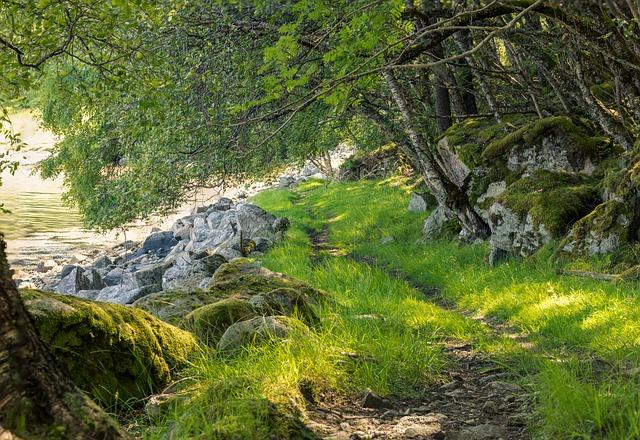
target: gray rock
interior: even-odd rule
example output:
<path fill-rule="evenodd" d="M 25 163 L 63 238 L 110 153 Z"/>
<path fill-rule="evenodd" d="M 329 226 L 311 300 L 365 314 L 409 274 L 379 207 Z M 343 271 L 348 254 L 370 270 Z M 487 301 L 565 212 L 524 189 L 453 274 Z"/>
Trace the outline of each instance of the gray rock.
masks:
<path fill-rule="evenodd" d="M 161 282 L 163 290 L 170 290 L 182 288 L 200 288 L 202 284 L 206 285 L 217 268 L 228 261 L 222 255 L 212 255 L 194 261 L 188 265 L 175 265 L 167 269 L 162 276 Z"/>
<path fill-rule="evenodd" d="M 496 256 L 500 255 L 497 250 L 503 250 L 509 254 L 525 256 L 529 256 L 540 248 L 552 240 L 552 234 L 546 230 L 544 224 L 535 224 L 530 214 L 521 215 L 513 211 L 500 203 L 494 203 L 489 210 L 489 223 L 492 233 L 490 241 L 491 249 L 496 249 Z"/>
<path fill-rule="evenodd" d="M 288 188 L 294 186 L 296 182 L 296 179 L 292 176 L 288 175 L 284 175 L 279 178 L 278 187 L 283 188 Z"/>
<path fill-rule="evenodd" d="M 212 212 L 207 216 L 206 221 L 208 228 L 212 230 L 217 228 L 219 227 L 222 220 L 225 216 L 225 212 L 221 210 L 217 210 Z"/>
<path fill-rule="evenodd" d="M 94 269 L 84 270 L 83 276 L 86 277 L 89 282 L 88 287 L 89 290 L 99 290 L 107 286 L 106 285 L 98 271 Z"/>
<path fill-rule="evenodd" d="M 154 233 L 148 236 L 145 240 L 142 247 L 142 252 L 145 253 L 153 252 L 156 253 L 160 253 L 164 252 L 168 253 L 170 250 L 177 242 L 175 239 L 172 231 L 166 231 L 164 232 L 160 232 Z"/>
<path fill-rule="evenodd" d="M 242 203 L 237 205 L 236 211 L 238 228 L 242 231 L 242 235 L 244 239 L 252 239 L 255 237 L 273 238 L 275 231 L 273 225 L 276 218 L 271 214 L 259 207 L 249 203 Z"/>
<path fill-rule="evenodd" d="M 387 400 L 376 394 L 372 390 L 367 390 L 363 398 L 361 403 L 364 408 L 381 409 L 385 409 L 392 408 L 390 404 Z"/>
<path fill-rule="evenodd" d="M 446 222 L 455 218 L 454 214 L 450 210 L 440 206 L 438 206 L 428 217 L 425 221 L 423 228 L 423 238 L 426 240 L 430 240 L 438 237 L 442 232 L 442 230 Z"/>
<path fill-rule="evenodd" d="M 191 237 L 191 230 L 193 229 L 193 225 L 185 225 L 175 231 L 174 232 L 174 238 L 179 241 L 185 240 L 189 240 Z"/>
<path fill-rule="evenodd" d="M 50 259 L 48 260 L 39 262 L 36 270 L 41 273 L 45 273 L 50 271 L 58 267 L 58 264 L 54 261 Z"/>
<path fill-rule="evenodd" d="M 106 274 L 103 279 L 105 283 L 107 286 L 111 286 L 116 285 L 120 283 L 122 279 L 124 270 L 123 268 L 118 267 L 113 269 Z"/>
<path fill-rule="evenodd" d="M 64 278 L 71 273 L 74 269 L 78 268 L 82 269 L 81 267 L 77 265 L 73 265 L 69 264 L 64 266 L 63 267 L 60 273 L 60 278 Z"/>
<path fill-rule="evenodd" d="M 433 436 L 442 432 L 442 427 L 441 422 L 446 416 L 439 414 L 421 416 L 413 415 L 402 417 L 396 424 L 393 429 L 394 432 L 401 435 L 405 438 L 433 438 Z"/>
<path fill-rule="evenodd" d="M 292 329 L 288 323 L 286 317 L 276 316 L 265 316 L 235 323 L 228 328 L 222 336 L 217 345 L 218 351 L 229 353 L 240 349 L 248 344 L 262 342 L 271 339 L 284 339 L 289 335 Z"/>
<path fill-rule="evenodd" d="M 270 248 L 273 246 L 273 241 L 267 238 L 261 237 L 257 237 L 253 240 L 255 243 L 255 250 L 259 252 L 265 252 Z"/>
<path fill-rule="evenodd" d="M 139 299 L 149 294 L 161 291 L 162 287 L 159 285 L 153 285 L 136 288 L 132 288 L 131 285 L 117 285 L 115 286 L 110 286 L 102 289 L 96 297 L 95 300 L 105 302 L 124 304 L 130 304 Z"/>
<path fill-rule="evenodd" d="M 217 211 L 226 211 L 232 208 L 233 204 L 233 202 L 230 198 L 222 197 L 208 208 L 208 212 Z"/>
<path fill-rule="evenodd" d="M 92 270 L 85 272 L 82 268 L 76 267 L 67 275 L 62 279 L 56 288 L 56 292 L 61 293 L 75 295 L 78 291 L 87 290 L 93 290 L 100 289 L 105 286 L 98 273 Z"/>
<path fill-rule="evenodd" d="M 112 265 L 113 265 L 113 261 L 106 254 L 95 261 L 92 266 L 97 269 L 103 269 L 107 268 Z"/>
<path fill-rule="evenodd" d="M 284 217 L 280 217 L 275 219 L 272 225 L 273 230 L 277 232 L 283 232 L 287 230 L 290 226 L 290 222 L 288 218 Z"/>
<path fill-rule="evenodd" d="M 408 212 L 425 212 L 427 209 L 427 204 L 424 198 L 420 195 L 414 192 L 412 192 L 410 201 L 408 207 Z"/>
<path fill-rule="evenodd" d="M 138 288 L 151 285 L 162 285 L 163 275 L 166 269 L 166 265 L 162 264 L 150 264 L 152 265 L 145 266 L 132 274 L 133 280 L 133 285 Z"/>
<path fill-rule="evenodd" d="M 86 299 L 95 300 L 101 291 L 102 290 L 81 290 L 76 293 L 75 296 Z"/>
<path fill-rule="evenodd" d="M 190 237 L 191 241 L 198 242 L 203 241 L 209 237 L 210 231 L 208 227 L 205 219 L 199 217 L 194 219 L 194 223 L 192 228 L 190 232 Z"/>
<path fill-rule="evenodd" d="M 494 266 L 505 260 L 509 258 L 510 253 L 506 250 L 496 247 L 492 245 L 490 249 L 489 258 L 488 256 L 488 261 L 491 266 Z"/>

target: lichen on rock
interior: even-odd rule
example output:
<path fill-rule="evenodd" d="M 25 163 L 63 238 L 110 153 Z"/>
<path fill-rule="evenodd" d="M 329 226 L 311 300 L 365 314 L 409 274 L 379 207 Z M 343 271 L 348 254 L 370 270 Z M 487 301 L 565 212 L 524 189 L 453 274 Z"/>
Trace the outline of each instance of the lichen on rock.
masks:
<path fill-rule="evenodd" d="M 42 338 L 49 346 L 60 364 L 78 386 L 106 405 L 119 401 L 138 400 L 151 394 L 170 382 L 172 371 L 184 364 L 190 355 L 197 347 L 197 340 L 192 334 L 161 321 L 142 310 L 115 304 L 102 303 L 59 294 L 32 290 L 22 290 L 21 294 L 28 312 L 32 316 Z"/>

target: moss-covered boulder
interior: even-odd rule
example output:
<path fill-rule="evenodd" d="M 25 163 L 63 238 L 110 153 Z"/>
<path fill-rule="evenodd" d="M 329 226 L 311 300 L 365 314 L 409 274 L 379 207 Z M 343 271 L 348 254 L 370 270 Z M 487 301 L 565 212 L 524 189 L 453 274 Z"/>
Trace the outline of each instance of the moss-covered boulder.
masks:
<path fill-rule="evenodd" d="M 184 326 L 192 331 L 203 341 L 212 345 L 216 344 L 222 335 L 229 327 L 237 322 L 247 320 L 258 316 L 258 312 L 247 300 L 233 297 L 221 300 L 211 304 L 205 305 L 194 310 L 185 317 Z"/>
<path fill-rule="evenodd" d="M 33 318 L 42 338 L 49 346 L 63 368 L 79 387 L 104 404 L 111 404 L 116 401 L 138 400 L 155 392 L 169 383 L 173 371 L 182 365 L 197 346 L 196 338 L 192 334 L 161 321 L 144 311 L 120 305 L 96 302 L 75 297 L 33 290 L 22 290 L 21 294 L 28 312 Z"/>
<path fill-rule="evenodd" d="M 183 325 L 184 318 L 193 311 L 203 306 L 229 298 L 248 301 L 253 297 L 271 292 L 278 289 L 290 289 L 296 293 L 291 295 L 291 302 L 298 305 L 298 309 L 304 312 L 305 316 L 311 317 L 326 297 L 326 293 L 292 277 L 268 270 L 255 261 L 240 258 L 219 267 L 213 275 L 212 281 L 205 290 L 182 290 L 158 293 L 149 295 L 135 302 L 134 306 L 146 310 L 158 318 L 177 325 Z"/>
<path fill-rule="evenodd" d="M 283 316 L 261 316 L 252 319 L 238 322 L 230 326 L 224 333 L 218 342 L 217 347 L 220 352 L 231 353 L 253 344 L 257 344 L 285 339 L 294 332 L 304 334 L 308 329 L 302 322 L 294 318 Z"/>
<path fill-rule="evenodd" d="M 570 231 L 560 244 L 556 255 L 559 259 L 580 258 L 594 255 L 611 254 L 613 265 L 621 265 L 617 270 L 623 270 L 627 267 L 639 264 L 640 238 L 640 155 L 634 163 L 623 171 L 618 172 L 601 182 L 607 199 L 597 206 L 594 210 L 574 224 Z"/>

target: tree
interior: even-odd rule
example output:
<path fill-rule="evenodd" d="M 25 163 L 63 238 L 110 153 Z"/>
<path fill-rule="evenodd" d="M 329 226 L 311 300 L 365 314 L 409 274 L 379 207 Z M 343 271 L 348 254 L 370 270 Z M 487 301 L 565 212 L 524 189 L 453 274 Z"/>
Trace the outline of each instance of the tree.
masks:
<path fill-rule="evenodd" d="M 12 278 L 5 252 L 4 237 L 0 233 L 0 434 L 3 428 L 22 438 L 42 438 L 49 437 L 83 439 L 124 439 L 130 437 L 108 415 L 75 386 L 60 368 L 44 343 L 40 338 L 38 332 L 26 310 Z"/>

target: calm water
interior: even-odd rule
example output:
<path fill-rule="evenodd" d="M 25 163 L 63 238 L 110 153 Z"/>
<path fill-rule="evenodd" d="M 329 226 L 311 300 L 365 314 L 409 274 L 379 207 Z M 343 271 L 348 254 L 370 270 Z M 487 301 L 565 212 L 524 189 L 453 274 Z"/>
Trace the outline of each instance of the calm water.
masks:
<path fill-rule="evenodd" d="M 12 212 L 6 214 L 0 213 L 0 231 L 4 233 L 7 240 L 9 258 L 14 268 L 21 269 L 32 269 L 38 262 L 51 258 L 57 259 L 68 258 L 75 254 L 82 254 L 88 250 L 103 249 L 116 244 L 124 239 L 124 235 L 115 231 L 104 235 L 85 230 L 78 212 L 62 203 L 63 179 L 43 180 L 36 172 L 38 162 L 47 157 L 56 140 L 52 133 L 47 132 L 40 128 L 36 119 L 26 111 L 12 116 L 13 128 L 20 133 L 28 147 L 12 156 L 21 163 L 15 175 L 3 174 L 0 189 L 0 202 Z M 188 214 L 194 206 L 213 201 L 219 197 L 219 191 L 209 190 L 200 194 L 189 203 L 185 204 L 172 215 L 166 218 L 154 218 L 147 222 L 130 227 L 125 238 L 133 240 L 141 240 L 148 235 L 153 227 L 168 229 L 175 219 Z M 0 150 L 6 150 L 7 146 L 0 137 Z"/>

